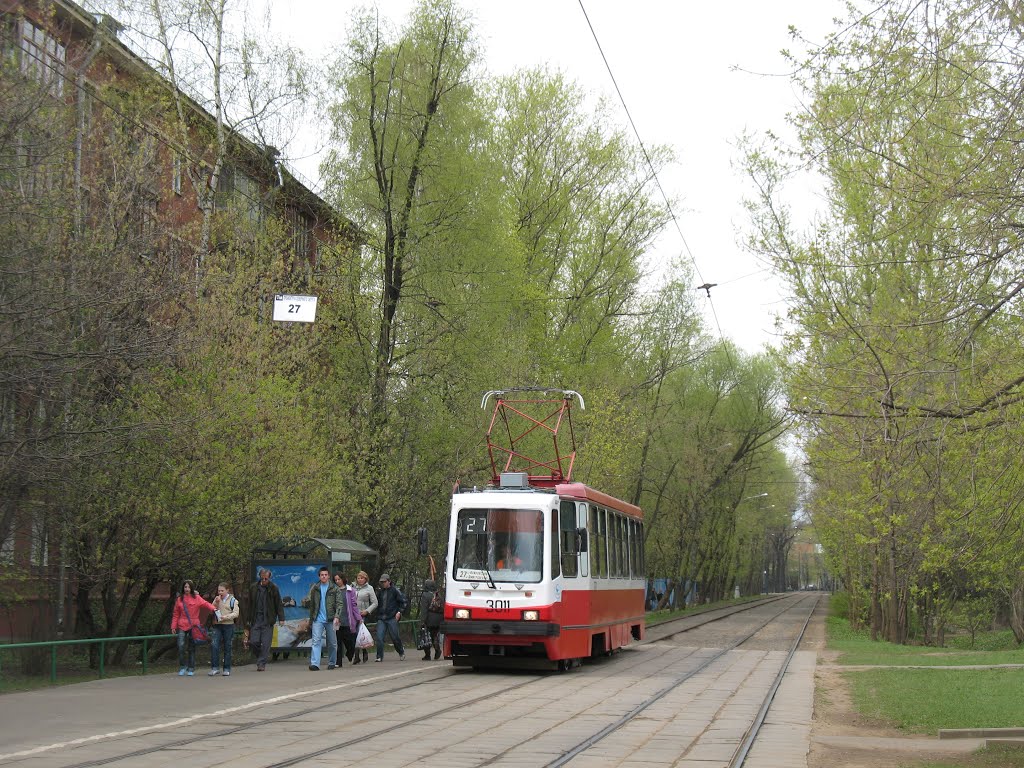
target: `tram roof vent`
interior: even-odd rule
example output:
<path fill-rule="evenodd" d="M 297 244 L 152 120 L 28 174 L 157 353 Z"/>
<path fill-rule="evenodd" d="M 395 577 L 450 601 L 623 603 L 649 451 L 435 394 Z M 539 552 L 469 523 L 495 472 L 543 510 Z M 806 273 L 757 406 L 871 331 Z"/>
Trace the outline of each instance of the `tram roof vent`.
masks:
<path fill-rule="evenodd" d="M 529 480 L 528 473 L 524 472 L 501 472 L 499 488 L 529 488 Z"/>

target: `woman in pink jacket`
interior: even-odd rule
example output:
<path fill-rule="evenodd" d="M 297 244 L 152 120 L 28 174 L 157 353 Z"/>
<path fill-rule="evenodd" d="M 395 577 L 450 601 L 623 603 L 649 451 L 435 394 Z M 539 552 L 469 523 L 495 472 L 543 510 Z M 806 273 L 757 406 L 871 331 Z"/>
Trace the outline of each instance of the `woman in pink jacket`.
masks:
<path fill-rule="evenodd" d="M 193 584 L 190 580 L 185 580 L 182 584 L 180 593 L 175 602 L 170 630 L 177 633 L 178 654 L 179 662 L 179 676 L 194 676 L 195 670 L 195 645 L 192 635 L 192 627 L 202 626 L 202 613 L 204 609 L 211 612 L 216 610 L 215 606 L 205 600 L 196 591 Z"/>

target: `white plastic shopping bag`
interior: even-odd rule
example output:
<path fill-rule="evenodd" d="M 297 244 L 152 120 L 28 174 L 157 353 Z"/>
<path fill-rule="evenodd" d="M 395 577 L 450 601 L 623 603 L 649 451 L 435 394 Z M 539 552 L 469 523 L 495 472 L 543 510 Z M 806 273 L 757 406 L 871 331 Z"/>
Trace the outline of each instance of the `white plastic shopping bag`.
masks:
<path fill-rule="evenodd" d="M 364 623 L 360 623 L 356 638 L 356 647 L 363 649 L 372 647 L 374 642 L 370 633 Z"/>

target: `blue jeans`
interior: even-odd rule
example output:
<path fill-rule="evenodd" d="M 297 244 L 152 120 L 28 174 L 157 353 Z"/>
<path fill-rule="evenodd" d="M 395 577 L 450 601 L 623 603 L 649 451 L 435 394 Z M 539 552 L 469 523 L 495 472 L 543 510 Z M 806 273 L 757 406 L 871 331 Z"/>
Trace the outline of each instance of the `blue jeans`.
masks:
<path fill-rule="evenodd" d="M 223 669 L 230 672 L 232 664 L 232 648 L 233 636 L 235 628 L 233 624 L 216 624 L 211 625 L 211 668 L 215 670 L 220 669 L 220 648 L 224 647 L 223 660 Z"/>
<path fill-rule="evenodd" d="M 376 658 L 383 659 L 384 652 L 385 634 L 389 635 L 399 655 L 404 655 L 404 647 L 400 637 L 399 624 L 398 619 L 393 618 L 389 619 L 378 619 L 376 626 Z"/>
<path fill-rule="evenodd" d="M 330 666 L 335 666 L 337 661 L 337 636 L 332 621 L 314 621 L 312 625 L 312 642 L 310 660 L 310 666 L 320 667 L 321 649 L 324 635 L 326 633 L 329 657 L 328 662 Z"/>
<path fill-rule="evenodd" d="M 177 641 L 179 666 L 193 671 L 195 667 L 195 645 L 189 631 L 179 630 L 177 634 Z"/>

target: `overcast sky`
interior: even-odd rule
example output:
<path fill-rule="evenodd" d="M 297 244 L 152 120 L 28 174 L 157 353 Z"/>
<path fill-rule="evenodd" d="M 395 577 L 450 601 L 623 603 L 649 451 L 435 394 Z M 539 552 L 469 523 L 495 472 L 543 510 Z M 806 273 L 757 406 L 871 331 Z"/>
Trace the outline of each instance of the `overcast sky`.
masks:
<path fill-rule="evenodd" d="M 664 189 L 677 200 L 675 210 L 682 235 L 670 225 L 649 258 L 654 271 L 681 255 L 694 265 L 694 286 L 704 282 L 717 283 L 709 298 L 695 290 L 714 334 L 720 325 L 722 334 L 750 353 L 776 341 L 773 316 L 784 308 L 780 284 L 740 246 L 737 231 L 747 225 L 741 202 L 748 191 L 737 164 L 736 140 L 743 132 L 760 133 L 770 130 L 787 135 L 784 116 L 796 106 L 797 97 L 788 82 L 780 49 L 791 47 L 790 24 L 815 41 L 823 40 L 842 5 L 836 0 L 743 0 L 726 4 L 682 0 L 583 0 L 583 12 L 579 0 L 463 0 L 463 6 L 475 13 L 489 71 L 498 75 L 543 63 L 565 72 L 589 90 L 613 98 L 625 126 L 627 120 L 598 47 L 599 42 L 643 143 L 671 145 L 677 162 L 660 177 Z M 344 0 L 271 0 L 271 28 L 316 59 L 331 58 L 345 37 L 345 26 L 355 3 Z M 408 0 L 377 0 L 381 14 L 401 26 L 413 2 Z M 315 156 L 293 162 L 315 184 L 318 178 Z M 800 213 L 809 214 L 815 203 L 811 195 L 797 199 Z M 296 156 L 313 152 L 297 145 L 289 154 Z M 712 303 L 718 327 L 710 311 Z"/>

